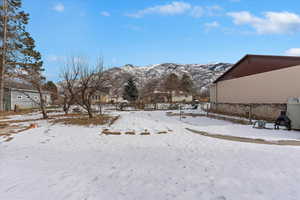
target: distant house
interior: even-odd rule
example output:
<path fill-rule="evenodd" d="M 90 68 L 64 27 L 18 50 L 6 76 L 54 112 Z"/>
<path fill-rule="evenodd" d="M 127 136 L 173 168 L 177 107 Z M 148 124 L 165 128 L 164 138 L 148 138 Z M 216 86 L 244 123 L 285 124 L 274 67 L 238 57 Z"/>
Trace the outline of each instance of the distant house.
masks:
<path fill-rule="evenodd" d="M 173 91 L 172 94 L 172 102 L 192 102 L 193 100 L 193 96 L 189 93 L 188 93 L 181 91 Z"/>
<path fill-rule="evenodd" d="M 300 97 L 300 57 L 278 56 L 252 55 L 246 55 L 231 68 L 216 80 L 210 88 L 210 101 L 218 106 L 218 110 L 226 112 L 238 112 L 239 108 L 243 111 L 242 105 L 253 104 L 254 108 L 259 115 L 273 118 L 279 114 L 279 111 L 284 109 L 289 98 Z M 262 110 L 259 113 L 258 106 L 264 106 L 259 108 Z"/>
<path fill-rule="evenodd" d="M 163 92 L 156 90 L 152 92 L 150 92 L 148 93 L 143 95 L 143 101 L 146 103 L 163 103 L 168 102 L 170 98 L 170 94 L 167 92 Z"/>
<path fill-rule="evenodd" d="M 128 102 L 128 101 L 124 99 L 121 95 L 108 95 L 107 99 L 107 103 L 119 103 Z"/>
<path fill-rule="evenodd" d="M 104 93 L 99 92 L 97 93 L 96 94 L 92 96 L 92 104 L 106 103 L 110 103 L 109 100 L 109 95 Z"/>
<path fill-rule="evenodd" d="M 182 91 L 172 91 L 172 93 L 159 91 L 158 92 L 157 90 L 153 92 L 145 95 L 144 100 L 144 101 L 154 103 L 171 103 L 188 102 L 192 102 L 193 100 L 193 96 L 190 94 L 186 93 Z"/>
<path fill-rule="evenodd" d="M 38 91 L 35 90 L 31 87 L 27 85 L 16 82 L 15 82 L 10 81 L 5 83 L 4 94 L 4 106 L 5 110 L 9 111 L 10 110 L 14 110 L 15 106 L 17 106 L 20 108 L 35 108 L 39 107 L 40 97 Z M 44 97 L 46 102 L 46 106 L 51 104 L 51 96 L 49 92 L 44 92 Z"/>

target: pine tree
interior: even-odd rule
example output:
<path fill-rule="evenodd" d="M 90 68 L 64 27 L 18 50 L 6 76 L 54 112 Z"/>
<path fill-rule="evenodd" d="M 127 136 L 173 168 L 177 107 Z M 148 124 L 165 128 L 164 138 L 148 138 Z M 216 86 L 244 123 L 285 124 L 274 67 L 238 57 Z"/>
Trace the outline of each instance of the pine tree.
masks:
<path fill-rule="evenodd" d="M 129 101 L 132 102 L 136 101 L 138 98 L 138 90 L 134 81 L 132 77 L 128 79 L 127 83 L 124 88 L 123 97 L 124 99 Z"/>
<path fill-rule="evenodd" d="M 190 76 L 186 74 L 184 74 L 181 79 L 180 82 L 181 90 L 188 93 L 192 93 L 193 91 L 194 85 L 192 80 Z"/>
<path fill-rule="evenodd" d="M 50 92 L 51 94 L 51 98 L 52 102 L 57 100 L 58 98 L 58 89 L 54 82 L 52 81 L 47 81 L 43 87 L 43 89 Z"/>
<path fill-rule="evenodd" d="M 0 32 L 1 46 L 0 61 L 1 59 L 0 66 L 0 111 L 4 109 L 3 103 L 4 91 L 4 80 L 7 75 L 14 72 L 15 66 L 20 63 L 19 58 L 22 57 L 21 52 L 20 52 L 23 47 L 22 40 L 25 30 L 25 26 L 28 24 L 29 16 L 28 14 L 20 10 L 21 8 L 21 0 L 2 0 L 2 4 L 0 4 Z"/>
<path fill-rule="evenodd" d="M 46 110 L 46 102 L 45 97 L 43 93 L 43 88 L 46 79 L 42 74 L 44 70 L 41 55 L 35 48 L 36 48 L 34 39 L 32 38 L 28 32 L 24 32 L 20 41 L 22 42 L 22 48 L 20 52 L 22 56 L 21 62 L 16 65 L 16 77 L 29 84 L 36 90 L 38 91 L 40 97 L 38 102 L 36 102 L 40 107 L 42 111 L 43 117 L 44 119 L 48 118 Z"/>

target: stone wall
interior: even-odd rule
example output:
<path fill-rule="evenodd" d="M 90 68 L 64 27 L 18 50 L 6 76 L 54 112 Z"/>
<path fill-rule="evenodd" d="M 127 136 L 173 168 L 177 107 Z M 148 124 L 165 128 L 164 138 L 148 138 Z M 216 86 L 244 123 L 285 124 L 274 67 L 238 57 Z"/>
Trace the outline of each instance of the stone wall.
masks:
<path fill-rule="evenodd" d="M 279 116 L 280 112 L 280 111 L 285 110 L 285 112 L 287 108 L 286 104 L 246 104 L 216 103 L 211 103 L 211 111 L 214 112 L 229 115 L 237 116 L 254 119 L 261 119 L 269 121 L 273 121 Z"/>

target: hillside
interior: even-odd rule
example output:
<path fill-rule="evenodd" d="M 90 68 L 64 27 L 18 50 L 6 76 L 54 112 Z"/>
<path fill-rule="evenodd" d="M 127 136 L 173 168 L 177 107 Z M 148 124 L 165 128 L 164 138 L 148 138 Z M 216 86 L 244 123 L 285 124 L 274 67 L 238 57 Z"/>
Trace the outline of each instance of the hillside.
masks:
<path fill-rule="evenodd" d="M 130 65 L 126 65 L 122 67 L 118 67 L 112 68 L 106 71 L 111 80 L 111 88 L 113 88 L 113 94 L 120 94 L 124 85 L 129 77 L 132 76 L 136 78 L 136 82 L 138 87 L 142 87 L 149 81 L 154 79 L 157 80 L 162 80 L 166 76 L 172 73 L 176 74 L 180 77 L 184 74 L 190 75 L 195 84 L 196 89 L 199 93 L 202 88 L 206 88 L 212 81 L 223 73 L 233 65 L 227 63 L 205 64 L 183 64 L 166 63 L 162 64 L 151 65 L 143 67 Z"/>

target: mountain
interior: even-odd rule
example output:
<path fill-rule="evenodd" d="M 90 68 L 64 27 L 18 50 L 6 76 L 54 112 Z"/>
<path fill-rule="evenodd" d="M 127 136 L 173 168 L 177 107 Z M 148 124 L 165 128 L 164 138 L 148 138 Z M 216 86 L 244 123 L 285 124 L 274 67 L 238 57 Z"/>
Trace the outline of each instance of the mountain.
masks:
<path fill-rule="evenodd" d="M 110 86 L 113 90 L 113 94 L 121 94 L 124 85 L 130 76 L 135 77 L 136 83 L 139 88 L 143 87 L 148 81 L 152 80 L 156 80 L 161 81 L 167 76 L 172 73 L 174 73 L 180 77 L 184 74 L 188 74 L 192 79 L 196 88 L 196 91 L 199 92 L 203 89 L 207 88 L 216 78 L 222 74 L 232 66 L 232 64 L 226 63 L 204 64 L 180 64 L 168 63 L 159 64 L 146 66 L 135 66 L 128 64 L 122 67 L 116 67 L 108 69 L 105 73 L 109 76 L 111 81 Z"/>

